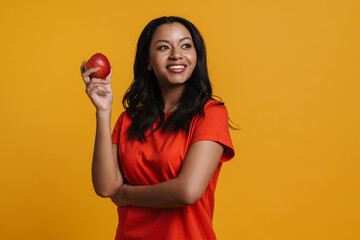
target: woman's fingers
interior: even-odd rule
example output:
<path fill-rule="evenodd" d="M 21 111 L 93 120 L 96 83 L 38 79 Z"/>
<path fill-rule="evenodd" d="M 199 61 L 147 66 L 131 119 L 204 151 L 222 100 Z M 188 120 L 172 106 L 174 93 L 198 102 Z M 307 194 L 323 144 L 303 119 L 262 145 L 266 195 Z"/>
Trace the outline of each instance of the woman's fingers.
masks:
<path fill-rule="evenodd" d="M 88 69 L 84 72 L 82 74 L 83 79 L 85 83 L 86 84 L 87 84 L 91 81 L 90 76 L 91 74 L 96 72 L 100 70 L 100 68 L 92 68 Z"/>
<path fill-rule="evenodd" d="M 88 82 L 90 83 L 86 84 L 86 89 L 90 89 L 94 87 L 95 85 L 99 85 L 104 86 L 109 85 L 109 86 L 111 85 L 111 81 L 105 80 L 103 79 L 93 78 Z"/>
<path fill-rule="evenodd" d="M 107 96 L 105 95 L 112 93 L 101 86 L 99 85 L 95 85 L 93 88 L 89 89 L 87 93 L 90 98 L 92 99 L 97 95 L 103 97 Z"/>
<path fill-rule="evenodd" d="M 110 93 L 111 91 L 111 87 L 109 86 L 110 84 L 99 83 L 95 83 L 91 81 L 91 82 L 87 87 L 85 91 L 89 96 L 92 96 L 92 94 L 94 91 L 97 92 L 101 92 Z"/>
<path fill-rule="evenodd" d="M 107 85 L 105 84 L 109 84 L 112 82 L 110 80 L 97 78 L 91 78 L 91 83 L 96 83 L 103 84 Z"/>
<path fill-rule="evenodd" d="M 86 59 L 81 65 L 80 69 L 83 80 L 85 84 L 89 83 L 90 79 L 89 76 L 85 76 L 85 69 Z"/>
<path fill-rule="evenodd" d="M 106 78 L 107 81 L 111 81 L 112 71 L 112 66 L 110 69 L 110 72 Z"/>
<path fill-rule="evenodd" d="M 84 69 L 85 63 L 86 65 L 86 61 L 86 60 L 82 62 L 84 63 L 82 63 L 80 68 L 81 74 L 85 71 Z"/>
<path fill-rule="evenodd" d="M 91 81 L 91 80 L 89 76 L 93 73 L 94 73 L 100 70 L 100 68 L 91 68 L 84 71 L 83 70 L 84 70 L 84 66 L 82 65 L 82 77 L 86 85 L 87 84 Z"/>

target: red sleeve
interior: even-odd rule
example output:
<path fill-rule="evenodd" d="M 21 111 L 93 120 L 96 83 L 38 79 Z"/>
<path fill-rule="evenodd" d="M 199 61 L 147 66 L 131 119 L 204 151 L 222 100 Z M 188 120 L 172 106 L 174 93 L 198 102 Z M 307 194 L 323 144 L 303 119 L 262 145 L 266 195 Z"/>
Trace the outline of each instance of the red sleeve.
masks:
<path fill-rule="evenodd" d="M 125 112 L 123 112 L 119 117 L 113 129 L 112 135 L 111 136 L 113 145 L 114 144 L 119 144 L 120 130 L 122 122 Z"/>
<path fill-rule="evenodd" d="M 231 139 L 229 131 L 228 118 L 228 114 L 226 109 L 224 105 L 216 105 L 216 101 L 212 101 L 212 103 L 205 105 L 204 112 L 204 116 L 199 119 L 195 126 L 191 142 L 191 144 L 197 141 L 204 140 L 209 140 L 218 142 L 225 146 L 224 152 L 221 158 L 220 162 L 224 162 L 229 160 L 234 157 L 234 150 Z"/>

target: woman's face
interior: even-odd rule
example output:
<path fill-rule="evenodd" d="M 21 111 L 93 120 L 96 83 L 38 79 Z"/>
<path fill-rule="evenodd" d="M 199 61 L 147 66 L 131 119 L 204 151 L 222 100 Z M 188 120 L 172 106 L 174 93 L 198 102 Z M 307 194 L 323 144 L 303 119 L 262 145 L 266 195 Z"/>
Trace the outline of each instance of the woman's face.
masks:
<path fill-rule="evenodd" d="M 149 49 L 149 55 L 148 70 L 153 70 L 158 80 L 160 87 L 170 87 L 176 85 L 180 85 L 186 82 L 190 77 L 196 65 L 197 59 L 196 51 L 190 34 L 186 27 L 176 21 L 175 23 L 163 24 L 158 27 L 154 33 Z"/>

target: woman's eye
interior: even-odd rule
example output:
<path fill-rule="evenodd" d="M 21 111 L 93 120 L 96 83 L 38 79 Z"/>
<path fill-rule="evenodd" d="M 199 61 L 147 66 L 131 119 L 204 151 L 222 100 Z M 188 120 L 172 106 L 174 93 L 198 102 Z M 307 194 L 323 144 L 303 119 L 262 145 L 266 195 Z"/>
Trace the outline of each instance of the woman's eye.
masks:
<path fill-rule="evenodd" d="M 168 46 L 164 45 L 162 46 L 161 46 L 157 49 L 161 50 L 168 49 Z"/>
<path fill-rule="evenodd" d="M 190 48 L 192 46 L 189 44 L 185 44 L 181 47 L 186 48 Z"/>

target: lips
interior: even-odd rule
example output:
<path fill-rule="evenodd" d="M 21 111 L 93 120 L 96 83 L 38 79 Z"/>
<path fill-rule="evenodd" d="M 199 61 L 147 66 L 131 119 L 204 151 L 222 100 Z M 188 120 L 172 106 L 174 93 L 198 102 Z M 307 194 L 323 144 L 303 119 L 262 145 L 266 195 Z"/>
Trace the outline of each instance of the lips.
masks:
<path fill-rule="evenodd" d="M 183 69 L 188 66 L 185 64 L 170 64 L 165 67 L 168 69 Z"/>
<path fill-rule="evenodd" d="M 167 68 L 167 72 L 168 71 L 172 73 L 178 74 L 184 72 L 186 68 L 186 65 L 176 64 L 171 64 L 173 65 L 169 65 Z"/>

